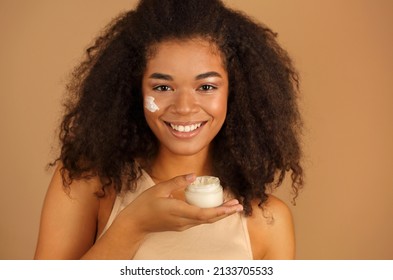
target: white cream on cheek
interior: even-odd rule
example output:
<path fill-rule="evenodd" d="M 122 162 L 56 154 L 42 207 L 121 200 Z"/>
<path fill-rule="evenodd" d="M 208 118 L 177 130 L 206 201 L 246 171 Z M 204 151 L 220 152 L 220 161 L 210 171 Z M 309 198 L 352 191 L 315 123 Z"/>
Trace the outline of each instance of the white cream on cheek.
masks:
<path fill-rule="evenodd" d="M 146 96 L 144 100 L 144 107 L 149 111 L 154 113 L 155 112 L 159 110 L 159 108 L 155 102 L 154 99 L 155 101 L 154 97 L 150 96 Z"/>

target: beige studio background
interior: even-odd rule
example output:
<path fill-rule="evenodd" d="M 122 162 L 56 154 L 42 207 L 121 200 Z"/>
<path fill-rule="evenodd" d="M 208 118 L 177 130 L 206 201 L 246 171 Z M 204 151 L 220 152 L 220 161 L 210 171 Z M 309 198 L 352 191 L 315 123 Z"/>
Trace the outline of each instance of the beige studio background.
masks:
<path fill-rule="evenodd" d="M 304 140 L 305 151 L 306 185 L 295 207 L 291 206 L 295 218 L 299 259 L 393 259 L 393 4 L 391 0 L 319 0 L 226 0 L 229 5 L 243 10 L 268 25 L 279 34 L 279 40 L 292 56 L 301 74 L 302 99 L 301 104 L 306 125 Z M 119 12 L 134 6 L 135 1 L 73 0 L 62 1 L 42 0 L 0 0 L 0 242 L 0 259 L 32 259 L 37 236 L 41 206 L 52 171 L 44 168 L 53 157 L 56 150 L 55 132 L 61 109 L 60 103 L 67 75 L 80 58 L 84 49 L 102 27 Z M 277 194 L 287 201 L 291 200 L 287 188 Z"/>

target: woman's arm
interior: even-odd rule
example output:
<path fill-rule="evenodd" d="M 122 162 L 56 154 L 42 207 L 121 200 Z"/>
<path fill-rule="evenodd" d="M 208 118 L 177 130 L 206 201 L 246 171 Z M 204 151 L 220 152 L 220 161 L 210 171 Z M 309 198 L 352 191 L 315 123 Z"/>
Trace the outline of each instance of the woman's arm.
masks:
<path fill-rule="evenodd" d="M 172 198 L 172 192 L 183 189 L 195 179 L 195 175 L 180 176 L 154 186 L 144 192 L 124 209 L 120 213 L 106 232 L 98 241 L 94 244 L 97 228 L 97 219 L 99 204 L 99 198 L 93 194 L 99 188 L 98 179 L 83 180 L 75 181 L 70 187 L 70 193 L 66 194 L 62 186 L 61 175 L 57 169 L 50 185 L 44 204 L 42 215 L 39 237 L 35 257 L 37 259 L 128 259 L 132 258 L 146 234 L 150 232 L 167 231 L 181 231 L 203 223 L 211 223 L 224 218 L 238 211 L 242 211 L 242 206 L 235 200 L 230 201 L 219 207 L 204 209 L 189 205 L 183 201 Z"/>
<path fill-rule="evenodd" d="M 68 189 L 64 188 L 60 171 L 60 167 L 57 167 L 48 188 L 41 214 L 41 220 L 38 240 L 34 259 L 78 259 L 93 245 L 95 238 L 97 227 L 97 219 L 99 207 L 99 199 L 94 193 L 99 190 L 99 180 L 95 178 L 87 180 L 74 180 Z"/>
<path fill-rule="evenodd" d="M 248 227 L 254 259 L 295 259 L 295 237 L 293 220 L 291 212 L 287 205 L 284 202 L 272 195 L 269 195 L 268 199 L 264 205 L 263 209 L 259 208 L 257 200 L 253 204 L 253 212 L 252 216 L 248 218 Z"/>

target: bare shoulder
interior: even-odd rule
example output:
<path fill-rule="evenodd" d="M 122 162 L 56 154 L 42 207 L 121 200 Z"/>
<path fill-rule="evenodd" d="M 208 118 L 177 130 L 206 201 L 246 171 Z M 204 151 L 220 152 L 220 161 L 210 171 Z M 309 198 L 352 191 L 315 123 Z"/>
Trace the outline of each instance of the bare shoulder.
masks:
<path fill-rule="evenodd" d="M 295 256 L 295 240 L 293 220 L 291 212 L 288 206 L 283 201 L 272 195 L 269 195 L 268 199 L 265 203 L 262 208 L 258 207 L 258 201 L 253 201 L 252 205 L 253 209 L 253 213 L 251 217 L 249 217 L 247 222 L 254 259 L 293 259 Z"/>
<path fill-rule="evenodd" d="M 100 204 L 100 198 L 96 195 L 101 189 L 101 184 L 99 179 L 94 177 L 82 180 L 74 180 L 70 186 L 66 188 L 64 187 L 61 173 L 59 165 L 55 170 L 47 191 L 42 210 L 38 241 L 35 256 L 36 259 L 75 259 L 80 258 L 93 244 L 96 236 Z"/>

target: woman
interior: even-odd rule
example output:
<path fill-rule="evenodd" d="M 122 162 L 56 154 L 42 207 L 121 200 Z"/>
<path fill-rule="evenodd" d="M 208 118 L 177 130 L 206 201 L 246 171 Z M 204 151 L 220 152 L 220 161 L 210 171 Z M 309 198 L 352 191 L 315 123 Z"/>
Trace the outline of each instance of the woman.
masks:
<path fill-rule="evenodd" d="M 61 126 L 60 138 L 62 147 L 57 166 L 44 203 L 35 258 L 58 259 L 293 259 L 295 254 L 294 230 L 291 215 L 287 205 L 267 192 L 281 184 L 287 171 L 291 171 L 295 197 L 302 184 L 301 151 L 298 138 L 301 124 L 296 101 L 297 76 L 289 58 L 276 42 L 270 29 L 254 22 L 242 14 L 227 8 L 219 1 L 204 0 L 186 1 L 145 0 L 140 2 L 136 9 L 118 17 L 87 51 L 87 58 L 76 70 L 68 89 L 71 94 Z M 218 207 L 202 209 L 184 202 L 184 188 L 201 175 L 218 176 L 225 190 L 225 203 Z"/>

